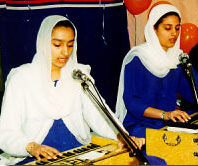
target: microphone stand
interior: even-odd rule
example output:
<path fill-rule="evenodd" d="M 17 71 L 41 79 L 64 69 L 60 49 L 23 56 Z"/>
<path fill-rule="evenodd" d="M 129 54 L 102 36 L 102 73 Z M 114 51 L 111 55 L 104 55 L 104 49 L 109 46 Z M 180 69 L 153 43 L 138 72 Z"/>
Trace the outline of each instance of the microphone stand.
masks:
<path fill-rule="evenodd" d="M 185 63 L 187 64 L 182 64 L 183 68 L 183 69 L 186 73 L 189 79 L 192 86 L 193 91 L 196 103 L 197 107 L 198 105 L 198 94 L 197 87 L 195 81 L 195 79 L 192 68 L 192 64 L 190 63 Z"/>
<path fill-rule="evenodd" d="M 138 147 L 135 142 L 131 139 L 129 135 L 124 132 L 123 130 L 115 120 L 111 114 L 109 112 L 102 101 L 102 100 L 96 87 L 91 80 L 90 81 L 96 92 L 100 100 L 100 102 L 98 99 L 89 88 L 89 85 L 84 80 L 81 84 L 81 85 L 83 88 L 90 96 L 100 108 L 106 115 L 118 131 L 120 135 L 124 141 L 127 145 L 130 150 L 129 155 L 131 157 L 137 157 L 135 158 L 139 159 L 141 165 L 149 165 L 149 163 L 145 156 L 143 154 Z"/>

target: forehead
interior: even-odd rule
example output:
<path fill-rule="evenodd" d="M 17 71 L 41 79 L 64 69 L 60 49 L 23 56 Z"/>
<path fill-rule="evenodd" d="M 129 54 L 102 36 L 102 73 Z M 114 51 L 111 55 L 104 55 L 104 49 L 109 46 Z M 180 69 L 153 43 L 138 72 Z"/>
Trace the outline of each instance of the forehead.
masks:
<path fill-rule="evenodd" d="M 170 24 L 175 25 L 180 24 L 180 20 L 178 16 L 174 15 L 170 15 L 162 19 L 162 24 Z"/>
<path fill-rule="evenodd" d="M 53 29 L 51 35 L 52 39 L 53 37 L 60 38 L 70 38 L 68 39 L 74 38 L 74 32 L 72 28 L 70 27 L 59 26 L 54 28 Z"/>

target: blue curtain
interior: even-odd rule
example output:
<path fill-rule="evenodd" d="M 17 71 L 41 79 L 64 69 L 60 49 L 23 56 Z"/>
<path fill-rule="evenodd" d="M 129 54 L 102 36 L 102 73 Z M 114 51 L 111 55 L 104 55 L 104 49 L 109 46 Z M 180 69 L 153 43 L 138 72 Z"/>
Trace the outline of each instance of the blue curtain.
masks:
<path fill-rule="evenodd" d="M 130 49 L 128 32 L 127 27 L 127 19 L 125 5 L 117 5 L 110 7 L 105 7 L 109 3 L 99 2 L 93 2 L 100 5 L 100 7 L 64 7 L 64 5 L 59 7 L 55 6 L 51 8 L 43 8 L 36 9 L 32 7 L 46 6 L 50 4 L 36 4 L 28 6 L 28 10 L 24 10 L 20 7 L 27 7 L 27 4 L 11 4 L 13 8 L 5 7 L 0 9 L 0 43 L 2 59 L 2 65 L 4 80 L 5 80 L 11 68 L 16 67 L 22 64 L 31 62 L 36 50 L 36 38 L 39 27 L 43 19 L 47 16 L 56 14 L 68 17 L 76 26 L 78 33 L 78 62 L 91 65 L 92 69 L 91 74 L 95 79 L 97 88 L 113 111 L 115 110 L 115 106 L 121 66 L 123 58 Z M 56 5 L 56 3 L 52 3 L 51 5 Z"/>

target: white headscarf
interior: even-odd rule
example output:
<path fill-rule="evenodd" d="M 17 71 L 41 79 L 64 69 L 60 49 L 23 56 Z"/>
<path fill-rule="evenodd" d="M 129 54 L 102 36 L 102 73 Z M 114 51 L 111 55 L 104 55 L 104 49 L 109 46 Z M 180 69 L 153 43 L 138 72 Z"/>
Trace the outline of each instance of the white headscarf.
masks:
<path fill-rule="evenodd" d="M 32 74 L 35 79 L 34 86 L 36 89 L 35 95 L 34 92 L 32 92 L 35 98 L 39 98 L 37 103 L 40 104 L 41 111 L 42 111 L 48 116 L 53 119 L 58 119 L 68 115 L 72 109 L 76 95 L 79 93 L 80 88 L 80 84 L 75 81 L 72 77 L 72 73 L 75 68 L 79 68 L 87 74 L 90 70 L 89 66 L 83 66 L 77 63 L 77 54 L 76 56 L 77 48 L 77 32 L 75 26 L 73 25 L 75 29 L 75 37 L 73 51 L 69 59 L 64 67 L 62 67 L 60 80 L 58 82 L 57 87 L 54 87 L 54 84 L 51 79 L 51 33 L 55 25 L 60 21 L 69 20 L 62 16 L 57 15 L 53 15 L 45 18 L 42 23 L 39 30 L 37 37 L 37 51 L 34 57 L 31 65 L 32 69 Z"/>
<path fill-rule="evenodd" d="M 172 48 L 169 48 L 166 53 L 161 46 L 157 36 L 154 30 L 154 26 L 157 21 L 164 15 L 169 12 L 175 12 L 179 14 L 180 17 L 180 14 L 177 8 L 171 5 L 167 4 L 161 4 L 156 6 L 151 10 L 147 24 L 146 24 L 144 33 L 145 33 L 146 42 L 145 43 L 135 47 L 131 49 L 125 57 L 123 61 L 120 77 L 116 107 L 116 114 L 120 121 L 123 121 L 126 115 L 127 111 L 123 100 L 124 84 L 124 74 L 125 66 L 132 61 L 132 60 L 135 56 L 139 57 L 143 65 L 154 75 L 161 78 L 166 76 L 168 73 L 170 69 L 172 69 L 176 68 L 179 63 L 179 56 L 182 52 L 182 50 L 180 50 L 180 34 L 175 44 Z"/>

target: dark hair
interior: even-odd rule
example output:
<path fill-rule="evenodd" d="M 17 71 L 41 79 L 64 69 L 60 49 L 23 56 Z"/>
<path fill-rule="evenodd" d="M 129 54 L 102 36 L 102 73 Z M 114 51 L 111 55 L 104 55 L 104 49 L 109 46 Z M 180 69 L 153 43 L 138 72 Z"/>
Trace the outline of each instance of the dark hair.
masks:
<path fill-rule="evenodd" d="M 60 27 L 64 27 L 68 28 L 68 27 L 72 29 L 74 33 L 75 36 L 75 29 L 73 25 L 70 21 L 66 20 L 62 21 L 60 21 L 53 27 L 55 28 Z"/>
<path fill-rule="evenodd" d="M 178 13 L 174 12 L 169 12 L 165 14 L 161 17 L 160 18 L 155 24 L 154 27 L 154 29 L 156 29 L 160 26 L 158 25 L 163 22 L 163 19 L 169 16 L 174 15 L 178 17 L 179 18 L 179 22 L 181 22 L 181 19 Z"/>

